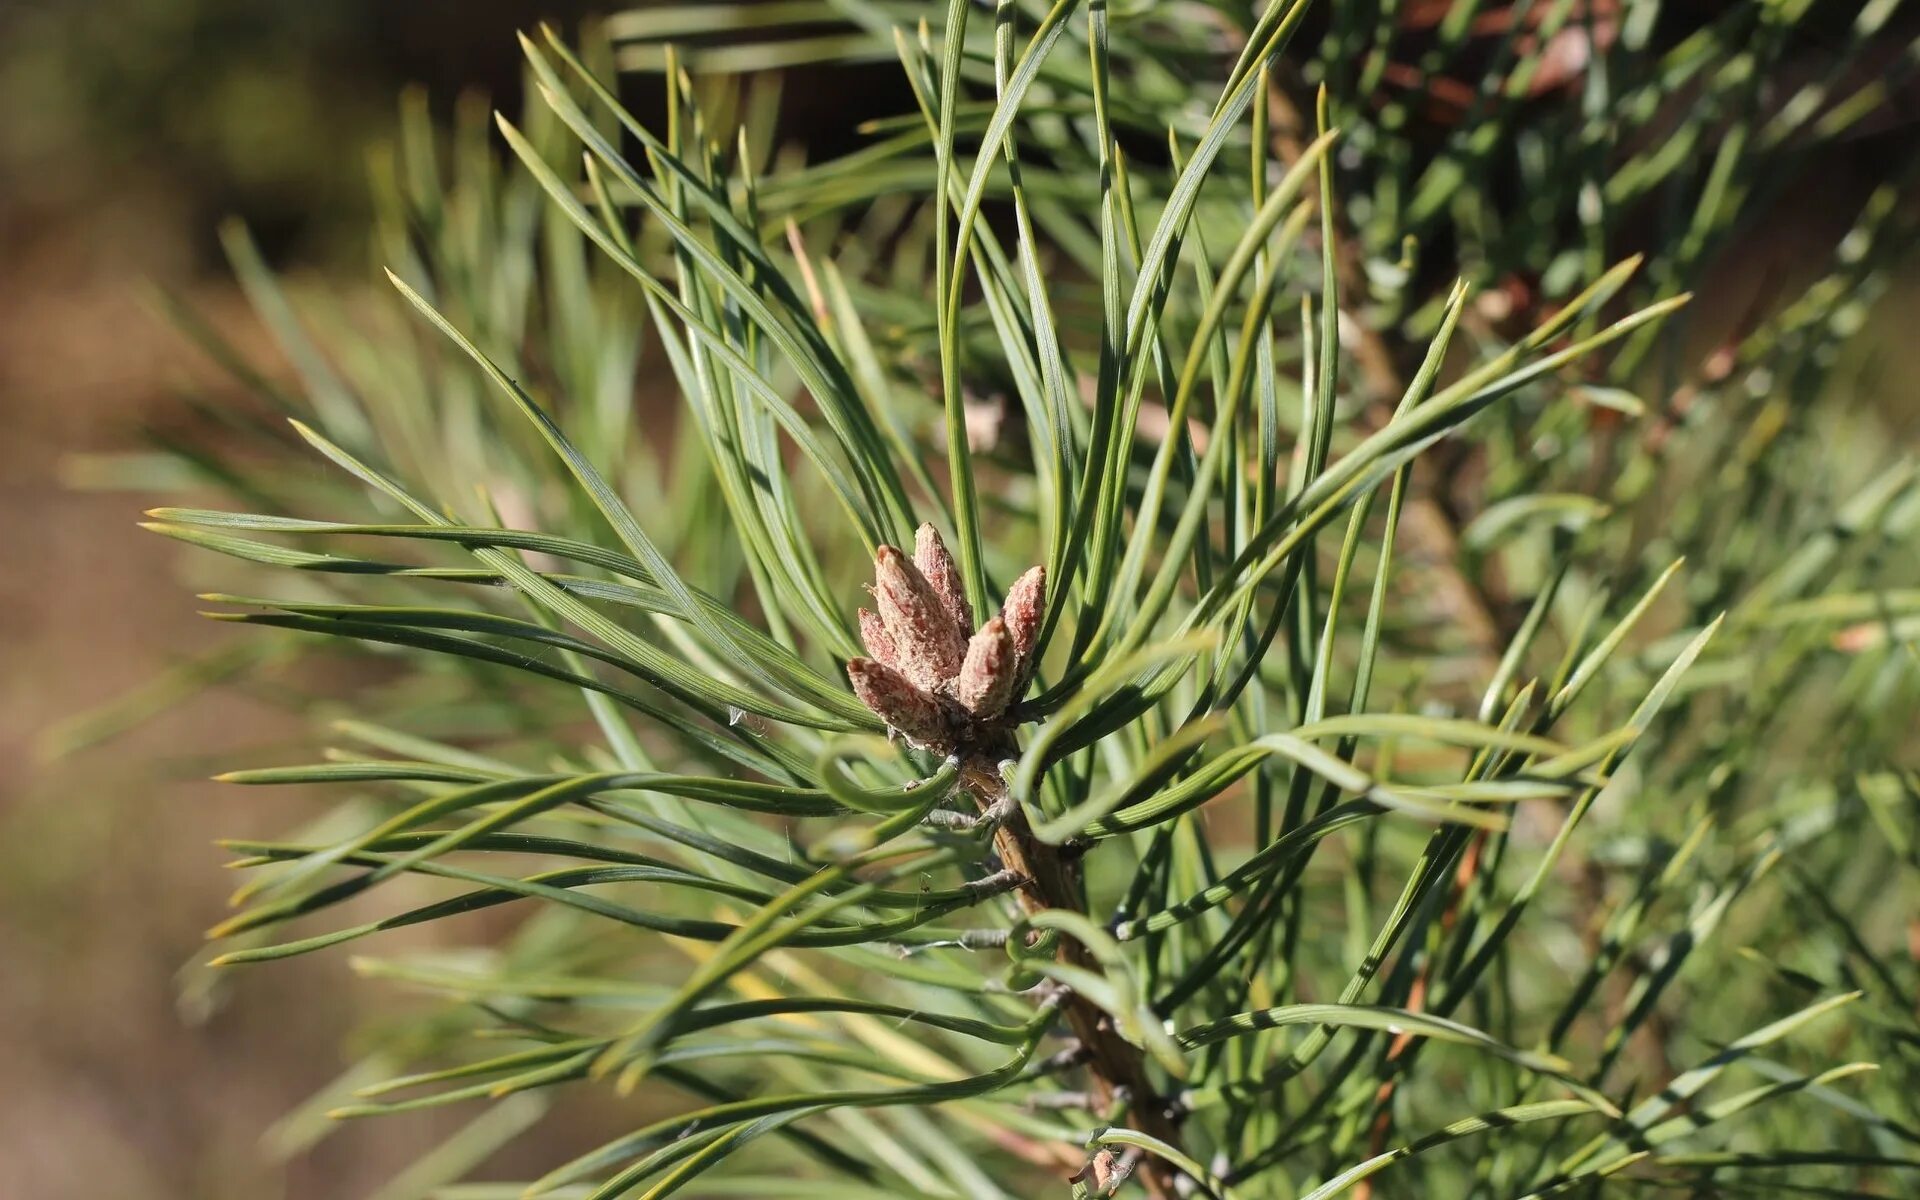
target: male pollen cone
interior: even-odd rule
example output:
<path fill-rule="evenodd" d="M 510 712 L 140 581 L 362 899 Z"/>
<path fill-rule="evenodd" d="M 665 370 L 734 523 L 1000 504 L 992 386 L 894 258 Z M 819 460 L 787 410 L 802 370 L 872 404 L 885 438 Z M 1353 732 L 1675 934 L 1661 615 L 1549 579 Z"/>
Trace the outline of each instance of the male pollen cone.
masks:
<path fill-rule="evenodd" d="M 890 726 L 916 742 L 941 744 L 951 735 L 951 728 L 945 711 L 939 701 L 916 687 L 900 672 L 884 664 L 865 658 L 854 658 L 847 665 L 848 678 L 857 697 Z"/>
<path fill-rule="evenodd" d="M 965 656 L 966 635 L 955 622 L 919 568 L 895 547 L 883 544 L 876 554 L 874 595 L 878 612 L 894 651 L 896 667 L 914 684 L 930 693 L 957 676 Z"/>

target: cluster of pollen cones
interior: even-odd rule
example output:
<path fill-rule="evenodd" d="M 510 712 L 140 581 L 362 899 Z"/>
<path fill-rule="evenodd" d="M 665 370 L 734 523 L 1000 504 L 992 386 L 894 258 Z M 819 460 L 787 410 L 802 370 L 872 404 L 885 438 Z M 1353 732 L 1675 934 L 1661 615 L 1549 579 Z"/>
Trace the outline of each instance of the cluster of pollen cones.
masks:
<path fill-rule="evenodd" d="M 1008 707 L 1026 686 L 1045 605 L 1045 570 L 1035 565 L 1011 586 L 1001 612 L 974 631 L 972 612 L 953 557 L 931 523 L 917 529 L 913 557 L 885 544 L 878 549 L 872 593 L 876 609 L 859 611 L 860 632 L 870 657 L 851 659 L 846 669 L 859 700 L 915 746 L 944 753 L 983 747 L 1003 737 Z"/>

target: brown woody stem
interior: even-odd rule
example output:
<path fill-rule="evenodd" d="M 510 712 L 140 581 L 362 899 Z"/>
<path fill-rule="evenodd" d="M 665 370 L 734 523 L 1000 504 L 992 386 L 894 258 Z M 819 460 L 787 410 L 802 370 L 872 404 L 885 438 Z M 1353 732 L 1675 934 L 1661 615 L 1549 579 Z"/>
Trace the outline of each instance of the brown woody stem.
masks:
<path fill-rule="evenodd" d="M 1112 1111 L 1123 1098 L 1130 1127 L 1177 1147 L 1181 1141 L 1180 1126 L 1150 1077 L 1141 1051 L 1118 1034 L 1106 1012 L 1081 996 L 1069 992 L 1062 1007 L 1071 1030 L 1086 1052 L 1094 1109 L 1103 1113 Z M 994 832 L 995 849 L 1003 865 L 1026 880 L 1015 892 L 1022 907 L 1029 915 L 1052 909 L 1085 912 L 1075 869 L 1058 848 L 1036 840 L 1019 806 L 1014 806 Z M 1007 788 L 995 764 L 982 757 L 964 763 L 962 780 L 984 811 L 1003 798 Z M 1151 1157 L 1140 1166 L 1139 1178 L 1155 1200 L 1170 1200 L 1178 1195 L 1172 1170 Z M 1099 969 L 1077 939 L 1059 938 L 1059 961 L 1084 969 Z"/>

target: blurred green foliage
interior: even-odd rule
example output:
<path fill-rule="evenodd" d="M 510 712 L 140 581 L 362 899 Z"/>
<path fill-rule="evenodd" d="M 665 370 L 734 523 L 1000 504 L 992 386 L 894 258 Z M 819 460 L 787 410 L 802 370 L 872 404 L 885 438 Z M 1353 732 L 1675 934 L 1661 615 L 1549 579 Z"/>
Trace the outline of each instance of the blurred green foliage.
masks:
<path fill-rule="evenodd" d="M 157 195 L 185 202 L 176 227 L 152 230 L 154 236 L 194 235 L 205 252 L 214 251 L 210 231 L 221 216 L 239 213 L 274 247 L 304 239 L 311 255 L 345 254 L 357 250 L 367 208 L 363 152 L 390 130 L 393 96 L 402 85 L 419 84 L 443 106 L 455 93 L 470 89 L 511 99 L 520 85 L 510 32 L 534 18 L 575 19 L 596 7 L 582 0 L 548 0 L 536 6 L 510 0 L 9 0 L 0 4 L 0 103 L 10 115 L 0 126 L 0 220 L 20 221 L 22 230 L 116 202 L 137 205 Z"/>

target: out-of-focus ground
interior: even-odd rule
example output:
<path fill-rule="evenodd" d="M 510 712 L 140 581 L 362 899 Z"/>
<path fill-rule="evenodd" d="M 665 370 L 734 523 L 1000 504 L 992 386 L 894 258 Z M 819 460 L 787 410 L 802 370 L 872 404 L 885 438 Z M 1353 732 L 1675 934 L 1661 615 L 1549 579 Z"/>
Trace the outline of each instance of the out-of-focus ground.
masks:
<path fill-rule="evenodd" d="M 247 217 L 277 261 L 353 281 L 367 274 L 357 248 L 363 148 L 386 129 L 396 88 L 424 80 L 444 113 L 458 83 L 511 90 L 516 75 L 511 29 L 585 5 L 471 0 L 0 0 L 0 408 L 0 1195 L 42 1198 L 329 1198 L 374 1194 L 395 1169 L 452 1127 L 434 1114 L 354 1126 L 282 1168 L 263 1148 L 263 1133 L 345 1063 L 349 1030 L 375 996 L 344 986 L 341 962 L 323 955 L 233 977 L 230 994 L 181 1003 L 180 969 L 202 955 L 202 930 L 222 913 L 229 883 L 212 838 L 279 833 L 296 820 L 299 801 L 282 792 L 235 792 L 202 781 L 229 748 L 262 762 L 261 746 L 293 735 L 272 713 L 231 692 L 200 696 L 92 749 L 46 761 L 44 743 L 62 720 L 111 700 L 230 634 L 201 621 L 173 545 L 136 529 L 144 496 L 69 488 L 73 455 L 140 448 L 143 429 L 188 423 L 183 384 L 208 378 L 204 363 L 141 299 L 150 281 L 178 288 L 242 345 L 262 342 L 217 260 L 211 228 L 228 211 Z M 1913 417 L 1920 291 L 1909 277 L 1879 314 L 1882 395 L 1859 397 Z M 1825 234 L 1837 219 L 1809 191 L 1807 219 Z"/>

